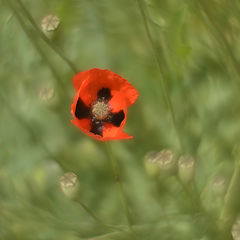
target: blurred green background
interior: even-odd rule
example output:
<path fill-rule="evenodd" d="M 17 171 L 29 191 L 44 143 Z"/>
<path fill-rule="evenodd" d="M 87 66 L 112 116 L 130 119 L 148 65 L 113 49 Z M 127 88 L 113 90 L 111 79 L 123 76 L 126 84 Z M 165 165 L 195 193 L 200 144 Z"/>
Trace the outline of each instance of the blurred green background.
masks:
<path fill-rule="evenodd" d="M 240 83 L 240 2 L 236 0 L 181 0 L 50 0 L 21 0 L 2 0 L 0 10 L 0 203 L 0 240 L 24 240 L 133 239 L 153 240 L 168 239 L 184 240 L 232 239 L 231 230 L 240 209 L 240 197 L 238 186 L 240 179 L 239 161 L 240 107 L 239 89 Z M 91 139 L 70 123 L 71 116 L 70 107 L 75 94 L 72 79 L 75 74 L 66 62 L 52 48 L 59 49 L 62 54 L 73 62 L 79 72 L 96 67 L 113 71 L 125 78 L 139 91 L 139 99 L 129 110 L 125 131 L 134 136 L 133 140 L 111 142 L 113 152 L 119 163 L 119 169 L 133 222 L 133 235 L 129 233 L 126 219 L 104 143 Z M 194 158 L 195 174 L 185 183 L 177 173 L 177 166 L 170 172 L 160 168 L 150 151 L 160 151 L 169 148 L 175 155 L 175 162 L 182 155 L 190 155 Z M 28 12 L 40 29 L 43 17 L 50 14 L 58 16 L 61 23 L 54 32 L 44 32 L 45 40 L 28 18 Z M 74 172 L 78 178 L 77 192 L 70 196 L 61 190 L 59 179 L 65 172 Z M 174 127 L 168 102 L 164 93 L 164 86 L 173 107 L 176 123 Z M 94 219 L 84 208 L 83 203 L 97 216 L 99 220 Z M 240 225 L 235 224 L 235 236 L 240 229 Z M 183 147 L 178 142 L 178 134 Z"/>

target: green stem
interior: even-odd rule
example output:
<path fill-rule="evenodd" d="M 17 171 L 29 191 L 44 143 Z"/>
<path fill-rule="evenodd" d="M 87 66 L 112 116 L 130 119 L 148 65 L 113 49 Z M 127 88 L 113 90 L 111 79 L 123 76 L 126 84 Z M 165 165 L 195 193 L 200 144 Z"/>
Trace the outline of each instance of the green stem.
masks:
<path fill-rule="evenodd" d="M 168 109 L 169 107 L 172 122 L 174 127 L 181 151 L 184 152 L 184 145 L 181 137 L 178 130 L 176 120 L 174 109 L 170 98 L 168 88 L 165 80 L 163 71 L 159 57 L 160 56 L 156 53 L 158 52 L 152 37 L 148 23 L 146 15 L 143 8 L 141 0 L 137 0 L 140 12 L 143 19 L 145 30 L 152 49 L 153 54 L 157 64 L 160 75 L 160 80 L 162 85 L 163 91 L 164 96 L 167 103 Z"/>
<path fill-rule="evenodd" d="M 13 4 L 12 5 L 11 0 L 5 0 L 9 7 L 13 12 L 13 13 L 17 19 L 23 30 L 30 40 L 36 49 L 43 60 L 49 68 L 54 78 L 61 87 L 61 93 L 60 93 L 63 97 L 66 96 L 66 93 L 63 81 L 62 82 L 61 78 L 55 69 L 53 65 L 45 53 L 39 46 L 37 42 L 38 41 L 35 41 L 34 35 L 28 30 L 24 22 L 18 12 L 15 8 Z"/>
<path fill-rule="evenodd" d="M 230 231 L 236 217 L 240 210 L 239 192 L 240 172 L 240 162 L 236 160 L 234 170 L 228 189 L 224 199 L 224 203 L 220 214 L 219 221 L 219 228 L 222 232 L 224 237 L 227 237 L 223 239 L 230 239 Z"/>
<path fill-rule="evenodd" d="M 125 232 L 124 230 L 118 227 L 113 226 L 108 224 L 106 224 L 99 219 L 91 210 L 91 209 L 86 206 L 82 201 L 80 198 L 76 198 L 78 199 L 72 199 L 75 201 L 80 204 L 80 205 L 94 220 L 103 226 L 110 229 L 119 231 L 124 232 Z"/>
<path fill-rule="evenodd" d="M 62 166 L 61 162 L 58 158 L 58 157 L 51 153 L 51 151 L 49 150 L 45 144 L 34 131 L 32 127 L 15 111 L 13 109 L 11 105 L 0 95 L 0 100 L 4 105 L 9 112 L 18 123 L 19 123 L 27 130 L 34 141 L 38 142 L 39 146 L 40 145 L 50 158 L 54 160 L 64 169 L 64 166 Z M 125 231 L 120 228 L 106 224 L 99 219 L 82 201 L 81 199 L 77 199 L 76 201 L 80 204 L 83 209 L 96 221 L 100 224 L 112 230 Z"/>
<path fill-rule="evenodd" d="M 223 33 L 222 32 L 214 18 L 215 17 L 212 17 L 210 12 L 208 8 L 208 4 L 204 4 L 206 3 L 203 1 L 198 1 L 199 7 L 204 13 L 207 18 L 208 22 L 209 23 L 210 23 L 212 29 L 209 30 L 213 30 L 213 34 L 212 34 L 216 41 L 219 42 L 222 47 L 221 49 L 224 50 L 229 57 L 230 61 L 231 61 L 236 73 L 240 76 L 240 72 L 238 60 L 236 58 L 233 52 L 232 53 L 232 49 Z M 203 16 L 203 19 L 205 23 L 206 26 L 210 25 L 208 24 L 207 24 L 205 19 Z M 214 36 L 216 35 L 217 37 Z"/>
<path fill-rule="evenodd" d="M 110 161 L 111 163 L 112 168 L 116 183 L 118 186 L 119 191 L 124 210 L 127 220 L 129 228 L 133 235 L 133 231 L 132 227 L 133 223 L 130 213 L 129 209 L 125 192 L 123 186 L 120 176 L 118 165 L 117 161 L 113 153 L 112 148 L 109 142 L 106 142 L 105 144 L 107 153 Z"/>
<path fill-rule="evenodd" d="M 38 33 L 43 40 L 61 57 L 68 65 L 72 70 L 75 73 L 79 72 L 78 71 L 77 67 L 75 66 L 73 62 L 66 57 L 58 47 L 51 42 L 41 30 L 30 13 L 26 8 L 22 2 L 21 0 L 16 0 L 17 4 L 18 3 L 27 19 L 29 20 L 32 25 Z"/>

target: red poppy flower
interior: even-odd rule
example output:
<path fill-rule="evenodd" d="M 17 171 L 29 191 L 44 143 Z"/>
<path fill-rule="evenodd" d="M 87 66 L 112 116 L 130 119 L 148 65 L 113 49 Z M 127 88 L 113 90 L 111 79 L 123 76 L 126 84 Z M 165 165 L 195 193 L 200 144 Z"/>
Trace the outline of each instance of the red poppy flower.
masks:
<path fill-rule="evenodd" d="M 71 107 L 71 111 L 75 120 L 71 121 L 86 134 L 96 139 L 104 141 L 119 139 L 129 139 L 133 137 L 122 131 L 122 130 L 126 122 L 127 114 L 127 108 L 135 102 L 138 96 L 138 92 L 128 81 L 117 74 L 107 70 L 98 69 L 94 68 L 87 71 L 81 72 L 74 76 L 73 83 L 76 90 L 76 93 L 74 101 Z"/>

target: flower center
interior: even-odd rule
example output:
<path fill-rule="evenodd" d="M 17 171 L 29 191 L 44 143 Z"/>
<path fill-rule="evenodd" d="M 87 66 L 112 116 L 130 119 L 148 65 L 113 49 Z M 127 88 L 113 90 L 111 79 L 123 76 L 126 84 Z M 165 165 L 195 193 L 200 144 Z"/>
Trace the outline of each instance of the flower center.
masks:
<path fill-rule="evenodd" d="M 104 101 L 98 101 L 92 105 L 91 111 L 93 116 L 98 120 L 104 120 L 108 115 L 110 111 L 109 104 Z"/>

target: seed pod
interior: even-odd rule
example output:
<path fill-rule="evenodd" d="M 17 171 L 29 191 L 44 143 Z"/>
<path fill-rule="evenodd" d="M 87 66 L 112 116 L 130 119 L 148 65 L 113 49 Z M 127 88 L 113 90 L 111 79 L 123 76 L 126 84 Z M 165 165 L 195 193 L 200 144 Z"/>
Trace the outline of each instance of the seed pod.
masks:
<path fill-rule="evenodd" d="M 212 189 L 212 190 L 216 195 L 223 196 L 225 193 L 227 189 L 227 182 L 225 178 L 226 177 L 220 176 L 215 176 L 212 181 L 211 183 Z"/>
<path fill-rule="evenodd" d="M 48 15 L 46 16 L 42 19 L 41 24 L 42 29 L 44 32 L 48 32 L 53 31 L 57 29 L 60 23 L 60 21 L 58 17 L 54 15 Z"/>
<path fill-rule="evenodd" d="M 158 175 L 159 173 L 159 168 L 157 164 L 157 156 L 159 152 L 157 151 L 151 151 L 147 153 L 144 158 L 144 163 L 145 169 L 146 171 L 149 176 L 154 177 Z"/>
<path fill-rule="evenodd" d="M 175 155 L 171 150 L 165 149 L 161 151 L 160 151 L 157 156 L 157 160 L 156 160 L 161 173 L 167 174 L 171 174 L 175 173 L 176 167 L 176 160 Z"/>
<path fill-rule="evenodd" d="M 71 199 L 75 197 L 75 196 L 78 191 L 78 184 L 77 175 L 72 172 L 68 172 L 61 176 L 59 182 L 60 182 L 60 186 L 63 192 L 67 197 L 71 198 Z"/>
<path fill-rule="evenodd" d="M 233 239 L 234 240 L 240 240 L 240 216 L 239 214 L 235 222 L 232 227 L 232 233 L 231 231 Z"/>
<path fill-rule="evenodd" d="M 39 92 L 39 99 L 43 102 L 47 102 L 51 100 L 54 96 L 54 89 L 51 87 L 42 87 Z"/>
<path fill-rule="evenodd" d="M 178 172 L 179 178 L 180 178 L 182 182 L 187 183 L 191 181 L 194 177 L 195 173 L 195 160 L 194 158 L 190 156 L 184 155 L 185 156 L 181 156 L 178 161 Z"/>

